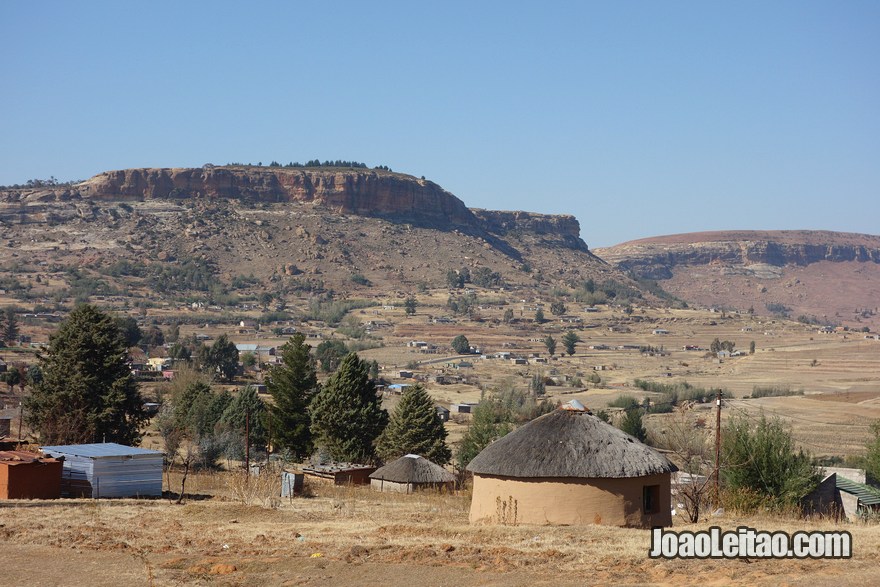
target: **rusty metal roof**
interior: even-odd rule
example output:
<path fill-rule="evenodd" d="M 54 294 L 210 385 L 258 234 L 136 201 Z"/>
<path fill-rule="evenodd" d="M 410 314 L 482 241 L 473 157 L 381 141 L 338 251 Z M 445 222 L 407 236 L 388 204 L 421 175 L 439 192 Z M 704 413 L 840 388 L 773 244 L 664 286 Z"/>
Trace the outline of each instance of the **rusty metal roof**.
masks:
<path fill-rule="evenodd" d="M 51 462 L 55 461 L 55 459 L 42 457 L 37 454 L 25 451 L 0 451 L 0 464 L 10 465 L 25 464 L 42 461 Z"/>

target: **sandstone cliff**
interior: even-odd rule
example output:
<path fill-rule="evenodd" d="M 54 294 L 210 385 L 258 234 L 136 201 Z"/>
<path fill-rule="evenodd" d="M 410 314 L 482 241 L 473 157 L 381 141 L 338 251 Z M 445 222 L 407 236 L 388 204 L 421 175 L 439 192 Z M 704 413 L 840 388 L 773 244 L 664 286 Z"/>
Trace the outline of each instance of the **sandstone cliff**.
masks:
<path fill-rule="evenodd" d="M 62 220 L 88 212 L 90 203 L 137 201 L 178 201 L 190 199 L 228 199 L 272 203 L 295 202 L 315 205 L 336 213 L 384 218 L 442 229 L 459 229 L 492 240 L 490 235 L 504 235 L 517 232 L 540 236 L 545 243 L 586 251 L 588 246 L 581 240 L 579 222 L 571 215 L 546 215 L 523 212 L 500 212 L 468 209 L 462 201 L 433 182 L 407 175 L 376 169 L 245 167 L 207 165 L 201 168 L 153 168 L 131 169 L 103 172 L 77 185 L 0 191 L 0 201 L 7 204 L 0 212 L 0 221 L 18 224 Z M 58 202 L 71 203 L 66 207 L 52 206 Z"/>
<path fill-rule="evenodd" d="M 820 231 L 740 231 L 728 232 L 700 233 L 643 239 L 596 250 L 597 256 L 621 268 L 633 271 L 643 277 L 654 279 L 669 279 L 675 266 L 723 265 L 742 266 L 762 264 L 778 267 L 791 266 L 804 266 L 822 261 L 842 262 L 849 261 L 880 263 L 880 240 L 878 236 Z"/>

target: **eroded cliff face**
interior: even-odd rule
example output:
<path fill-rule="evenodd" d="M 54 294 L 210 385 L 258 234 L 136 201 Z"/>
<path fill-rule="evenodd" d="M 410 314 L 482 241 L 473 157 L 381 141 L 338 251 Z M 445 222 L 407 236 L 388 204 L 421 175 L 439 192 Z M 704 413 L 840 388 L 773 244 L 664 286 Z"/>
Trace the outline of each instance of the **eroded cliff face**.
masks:
<path fill-rule="evenodd" d="M 587 251 L 587 245 L 580 239 L 580 228 L 578 220 L 572 215 L 549 215 L 518 211 L 493 211 L 481 209 L 471 209 L 475 216 L 479 219 L 486 230 L 494 234 L 503 235 L 518 231 L 549 238 L 565 247 Z"/>
<path fill-rule="evenodd" d="M 463 202 L 434 183 L 409 176 L 376 170 L 318 170 L 306 169 L 209 167 L 194 169 L 132 169 L 102 173 L 77 186 L 83 196 L 95 199 L 175 199 L 197 197 L 245 199 L 270 202 L 294 201 L 319 204 L 339 213 L 393 217 L 429 223 L 447 223 L 455 225 L 475 225 L 475 219 Z"/>
<path fill-rule="evenodd" d="M 643 277 L 654 279 L 667 279 L 672 277 L 673 269 L 678 266 L 720 265 L 738 266 L 767 265 L 776 267 L 793 266 L 805 266 L 823 261 L 840 262 L 850 261 L 880 263 L 880 237 L 821 231 L 780 231 L 774 232 L 751 233 L 743 232 L 729 235 L 736 238 L 725 238 L 720 234 L 710 240 L 700 235 L 694 235 L 692 242 L 686 242 L 685 235 L 640 240 L 596 250 L 598 256 L 621 268 L 633 271 Z"/>
<path fill-rule="evenodd" d="M 500 212 L 468 209 L 462 201 L 433 182 L 407 175 L 382 170 L 319 168 L 216 167 L 209 165 L 201 168 L 142 168 L 103 172 L 75 186 L 7 190 L 0 193 L 0 221 L 18 224 L 62 220 L 86 213 L 93 204 L 103 202 L 136 201 L 180 201 L 188 199 L 231 199 L 273 203 L 296 202 L 320 206 L 336 213 L 386 218 L 440 229 L 460 228 L 471 234 L 504 236 L 517 231 L 535 235 L 550 244 L 586 251 L 588 246 L 581 240 L 579 222 L 570 215 L 546 215 L 523 212 Z M 56 206 L 63 201 L 68 206 Z"/>

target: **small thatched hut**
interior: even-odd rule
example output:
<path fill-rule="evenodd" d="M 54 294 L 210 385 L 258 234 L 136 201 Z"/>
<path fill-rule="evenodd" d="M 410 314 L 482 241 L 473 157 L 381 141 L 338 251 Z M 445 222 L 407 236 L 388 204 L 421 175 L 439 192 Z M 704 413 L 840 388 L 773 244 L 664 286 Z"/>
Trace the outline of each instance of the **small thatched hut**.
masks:
<path fill-rule="evenodd" d="M 466 468 L 474 474 L 473 494 L 470 515 L 471 523 L 530 524 L 598 524 L 639 527 L 671 526 L 670 476 L 677 469 L 666 458 L 637 440 L 593 415 L 577 402 L 571 402 L 561 408 L 534 420 L 488 446 Z"/>
<path fill-rule="evenodd" d="M 443 489 L 450 490 L 454 489 L 455 476 L 440 466 L 423 457 L 413 454 L 408 454 L 374 471 L 370 476 L 372 488 L 379 491 L 409 493 L 422 489 Z"/>

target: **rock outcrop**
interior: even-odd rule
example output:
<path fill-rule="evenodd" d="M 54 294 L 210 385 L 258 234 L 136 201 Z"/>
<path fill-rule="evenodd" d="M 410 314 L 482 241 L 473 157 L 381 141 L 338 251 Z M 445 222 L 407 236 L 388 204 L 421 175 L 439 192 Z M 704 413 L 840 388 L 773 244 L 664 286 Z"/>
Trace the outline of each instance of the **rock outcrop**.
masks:
<path fill-rule="evenodd" d="M 537 235 L 549 243 L 587 252 L 587 245 L 581 240 L 579 222 L 571 215 L 546 215 L 523 212 L 500 212 L 468 209 L 462 201 L 433 182 L 411 176 L 378 169 L 342 168 L 302 168 L 219 166 L 207 165 L 201 168 L 142 168 L 103 172 L 77 185 L 0 190 L 0 202 L 7 204 L 0 212 L 0 220 L 17 224 L 47 221 L 51 214 L 64 214 L 63 209 L 52 205 L 62 201 L 80 207 L 102 202 L 161 201 L 178 202 L 189 199 L 231 199 L 273 203 L 296 202 L 322 207 L 336 213 L 384 218 L 439 229 L 457 229 L 492 240 L 491 235 L 503 236 L 516 231 Z"/>
<path fill-rule="evenodd" d="M 741 231 L 733 232 L 699 233 L 637 240 L 594 251 L 599 257 L 621 268 L 651 279 L 671 279 L 675 266 L 724 265 L 736 266 L 769 265 L 778 267 L 791 266 L 804 266 L 822 261 L 844 262 L 849 261 L 880 263 L 880 240 L 878 236 L 820 231 Z"/>

